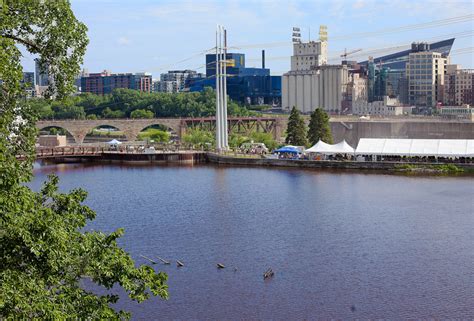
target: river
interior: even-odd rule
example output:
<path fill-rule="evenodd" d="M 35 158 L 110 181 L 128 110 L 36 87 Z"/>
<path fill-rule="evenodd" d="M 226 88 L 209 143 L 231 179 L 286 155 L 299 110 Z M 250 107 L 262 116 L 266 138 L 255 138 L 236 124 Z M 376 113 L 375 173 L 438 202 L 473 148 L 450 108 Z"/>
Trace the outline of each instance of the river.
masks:
<path fill-rule="evenodd" d="M 125 234 L 119 242 L 139 264 L 148 263 L 140 255 L 184 261 L 185 267 L 157 264 L 154 268 L 168 273 L 170 298 L 167 302 L 155 297 L 139 305 L 124 299 L 119 301 L 117 308 L 133 311 L 133 319 L 186 319 L 244 319 L 277 320 L 381 318 L 391 319 L 426 318 L 474 318 L 474 179 L 470 177 L 428 177 L 306 170 L 197 166 L 158 167 L 69 164 L 37 166 L 32 187 L 37 190 L 48 173 L 55 172 L 59 175 L 61 191 L 82 187 L 90 193 L 86 203 L 97 212 L 97 219 L 87 227 L 110 232 L 120 227 L 125 227 Z M 262 274 L 270 266 L 275 272 L 275 276 L 264 281 Z M 225 269 L 216 269 L 218 261 L 226 265 Z"/>

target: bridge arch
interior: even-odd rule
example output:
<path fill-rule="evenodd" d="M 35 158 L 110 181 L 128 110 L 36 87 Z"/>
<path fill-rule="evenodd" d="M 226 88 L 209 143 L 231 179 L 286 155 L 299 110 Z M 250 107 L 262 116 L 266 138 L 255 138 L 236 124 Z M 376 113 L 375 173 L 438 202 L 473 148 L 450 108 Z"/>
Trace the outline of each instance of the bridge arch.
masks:
<path fill-rule="evenodd" d="M 38 127 L 38 134 L 39 136 L 43 134 L 52 135 L 58 134 L 61 135 L 65 135 L 68 142 L 72 141 L 71 140 L 75 142 L 75 138 L 73 133 L 67 128 L 64 126 L 53 125 L 50 125 L 46 126 Z M 56 129 L 55 133 L 52 129 Z"/>
<path fill-rule="evenodd" d="M 91 142 L 101 142 L 109 141 L 112 139 L 124 140 L 126 137 L 122 131 L 114 125 L 110 125 L 105 122 L 104 124 L 94 127 L 89 130 L 84 138 L 84 141 Z"/>

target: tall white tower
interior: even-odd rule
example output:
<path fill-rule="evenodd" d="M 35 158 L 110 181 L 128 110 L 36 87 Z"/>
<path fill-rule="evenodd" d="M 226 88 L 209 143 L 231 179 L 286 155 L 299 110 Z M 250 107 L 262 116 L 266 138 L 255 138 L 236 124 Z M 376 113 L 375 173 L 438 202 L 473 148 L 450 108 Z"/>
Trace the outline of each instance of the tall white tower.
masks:
<path fill-rule="evenodd" d="M 226 61 L 227 53 L 227 38 L 226 29 L 218 24 L 216 32 L 216 106 L 216 143 L 217 151 L 220 152 L 228 150 L 229 146 L 228 146 L 227 111 L 227 92 L 226 69 L 227 59 Z"/>

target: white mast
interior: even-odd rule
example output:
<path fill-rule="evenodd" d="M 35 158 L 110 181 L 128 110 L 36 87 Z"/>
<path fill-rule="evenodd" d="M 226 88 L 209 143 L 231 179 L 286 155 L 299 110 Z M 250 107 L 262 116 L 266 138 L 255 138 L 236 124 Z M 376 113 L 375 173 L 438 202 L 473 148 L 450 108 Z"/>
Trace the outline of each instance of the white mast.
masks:
<path fill-rule="evenodd" d="M 220 91 L 219 58 L 219 43 L 220 27 L 218 24 L 216 31 L 216 66 L 215 70 L 216 84 L 216 146 L 218 151 L 220 151 L 221 147 L 221 133 L 219 123 L 219 119 L 221 118 L 220 113 Z"/>
<path fill-rule="evenodd" d="M 218 152 L 224 151 L 228 149 L 227 115 L 227 103 L 226 68 L 226 51 L 227 53 L 226 31 L 223 26 L 218 25 L 216 35 L 216 146 Z"/>

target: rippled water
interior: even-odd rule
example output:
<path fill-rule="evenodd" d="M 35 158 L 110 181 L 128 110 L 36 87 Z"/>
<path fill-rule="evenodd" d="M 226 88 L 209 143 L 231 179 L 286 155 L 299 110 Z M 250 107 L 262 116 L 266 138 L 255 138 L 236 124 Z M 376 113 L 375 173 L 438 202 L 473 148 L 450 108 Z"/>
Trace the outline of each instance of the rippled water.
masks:
<path fill-rule="evenodd" d="M 33 185 L 37 189 L 49 172 L 57 172 L 61 178 L 61 189 L 66 190 L 82 186 L 90 192 L 87 202 L 99 214 L 89 228 L 111 231 L 123 226 L 127 232 L 120 242 L 139 263 L 147 263 L 140 255 L 184 261 L 185 267 L 158 265 L 153 266 L 169 274 L 170 299 L 166 301 L 155 298 L 139 305 L 124 299 L 117 307 L 133 311 L 133 319 L 322 319 L 385 318 L 396 319 L 419 318 L 474 318 L 474 179 L 470 177 L 412 177 L 358 173 L 254 168 L 182 167 L 140 167 L 73 165 L 51 165 L 38 167 Z M 264 281 L 262 275 L 269 266 L 276 272 L 272 279 Z M 226 269 L 216 269 L 216 262 L 225 263 Z"/>

